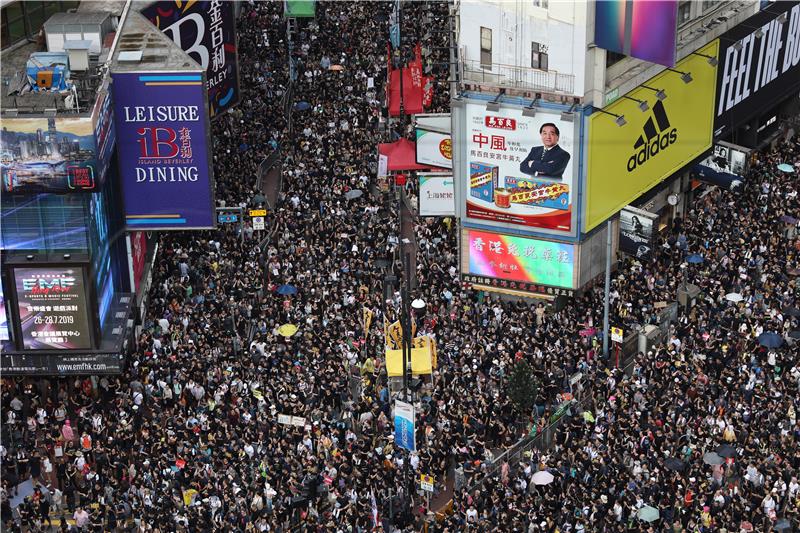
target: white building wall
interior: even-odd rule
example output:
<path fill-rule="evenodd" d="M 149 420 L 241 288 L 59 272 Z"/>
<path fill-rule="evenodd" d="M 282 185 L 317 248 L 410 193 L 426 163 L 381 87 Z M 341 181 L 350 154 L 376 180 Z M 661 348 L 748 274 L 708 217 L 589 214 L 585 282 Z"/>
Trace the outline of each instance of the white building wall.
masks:
<path fill-rule="evenodd" d="M 492 28 L 492 60 L 494 64 L 531 68 L 531 43 L 536 42 L 546 46 L 548 55 L 548 71 L 574 75 L 573 92 L 575 96 L 583 97 L 585 90 L 585 70 L 587 35 L 586 16 L 587 4 L 583 2 L 570 2 L 550 1 L 547 8 L 535 6 L 533 1 L 511 0 L 461 0 L 460 5 L 460 20 L 459 45 L 464 60 L 478 62 L 480 58 L 480 27 Z"/>

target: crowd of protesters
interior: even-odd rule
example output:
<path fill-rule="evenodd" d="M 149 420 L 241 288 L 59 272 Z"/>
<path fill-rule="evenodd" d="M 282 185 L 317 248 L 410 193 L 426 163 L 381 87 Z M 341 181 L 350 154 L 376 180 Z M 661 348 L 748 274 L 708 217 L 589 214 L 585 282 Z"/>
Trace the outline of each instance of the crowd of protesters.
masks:
<path fill-rule="evenodd" d="M 628 378 L 598 355 L 597 339 L 579 333 L 602 322 L 602 291 L 591 289 L 559 311 L 489 297 L 466 288 L 458 278 L 457 226 L 451 218 L 417 221 L 417 293 L 428 305 L 418 330 L 436 337 L 440 352 L 431 392 L 420 392 L 416 454 L 408 454 L 394 444 L 389 387 L 382 364 L 384 315 L 396 319 L 400 296 L 393 290 L 385 301 L 384 280 L 400 240 L 396 202 L 376 189 L 375 145 L 407 133 L 407 122 L 389 128 L 382 113 L 390 3 L 318 2 L 316 19 L 301 21 L 292 37 L 297 80 L 292 84 L 286 64 L 289 51 L 282 2 L 245 3 L 238 24 L 243 95 L 239 106 L 214 122 L 214 165 L 219 205 L 246 207 L 264 202 L 254 188 L 259 162 L 279 147 L 283 157 L 283 190 L 271 215 L 268 240 L 246 228 L 244 238 L 233 229 L 161 236 L 144 327 L 124 376 L 3 381 L 2 520 L 6 528 L 35 530 L 63 517 L 80 530 L 193 531 L 371 531 L 378 522 L 418 526 L 397 497 L 408 471 L 433 475 L 440 491 L 456 466 L 463 470 L 470 487 L 493 459 L 559 405 L 574 373 L 589 376 L 583 407 L 591 416 L 576 416 L 559 432 L 554 450 L 533 453 L 472 492 L 455 491 L 451 514 L 430 527 L 440 530 L 565 531 L 643 530 L 738 531 L 744 521 L 765 532 L 783 517 L 798 525 L 798 367 L 791 331 L 797 329 L 793 274 L 800 246 L 785 235 L 782 216 L 798 214 L 795 174 L 776 172 L 777 162 L 800 162 L 796 141 L 759 157 L 740 194 L 712 190 L 678 220 L 649 261 L 621 261 L 612 288 L 614 321 L 627 324 L 653 322 L 656 301 L 671 301 L 684 279 L 702 289 L 696 305 L 681 315 L 663 346 L 638 358 Z M 519 359 L 528 360 L 540 385 L 531 416 L 520 416 L 506 395 L 505 377 Z M 404 7 L 404 39 L 424 34 L 423 19 L 445 26 L 446 3 L 412 3 Z M 442 82 L 448 73 L 442 43 L 433 42 L 433 74 Z M 706 465 L 703 455 L 729 443 L 735 454 L 722 464 Z M 760 346 L 758 336 L 771 330 L 786 340 L 771 351 Z M 292 85 L 293 102 L 304 102 L 287 122 L 281 100 Z M 447 85 L 439 83 L 432 111 L 447 111 Z M 645 504 L 660 510 L 660 520 L 649 524 L 637 518 Z M 531 478 L 544 469 L 556 479 L 540 487 Z M 362 325 L 365 306 L 376 315 L 366 336 Z M 703 263 L 685 265 L 688 254 L 702 255 Z M 417 497 L 415 510 L 421 518 L 428 511 Z M 744 298 L 736 304 L 725 298 L 734 291 Z M 283 334 L 284 324 L 298 326 L 294 335 Z M 33 492 L 20 499 L 26 481 Z"/>

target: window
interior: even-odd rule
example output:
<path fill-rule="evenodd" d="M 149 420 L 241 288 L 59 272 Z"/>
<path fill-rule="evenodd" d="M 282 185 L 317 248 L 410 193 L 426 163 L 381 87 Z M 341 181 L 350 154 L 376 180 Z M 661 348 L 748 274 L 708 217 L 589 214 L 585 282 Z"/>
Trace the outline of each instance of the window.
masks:
<path fill-rule="evenodd" d="M 531 67 L 537 69 L 548 71 L 548 60 L 547 47 L 536 42 L 532 42 L 531 47 Z"/>
<path fill-rule="evenodd" d="M 480 32 L 480 62 L 482 68 L 491 69 L 492 63 L 492 30 L 489 28 L 481 27 Z"/>
<path fill-rule="evenodd" d="M 678 25 L 684 24 L 690 20 L 691 16 L 691 1 L 684 1 L 679 3 L 678 10 Z"/>
<path fill-rule="evenodd" d="M 2 37 L 2 47 L 4 48 L 24 38 L 26 34 L 23 7 L 23 3 L 14 3 L 2 8 Z"/>
<path fill-rule="evenodd" d="M 718 0 L 704 0 L 702 3 L 702 12 L 704 13 L 712 9 L 717 6 L 721 2 Z"/>
<path fill-rule="evenodd" d="M 608 68 L 614 64 L 624 59 L 626 56 L 623 54 L 611 51 L 606 51 L 606 68 Z"/>

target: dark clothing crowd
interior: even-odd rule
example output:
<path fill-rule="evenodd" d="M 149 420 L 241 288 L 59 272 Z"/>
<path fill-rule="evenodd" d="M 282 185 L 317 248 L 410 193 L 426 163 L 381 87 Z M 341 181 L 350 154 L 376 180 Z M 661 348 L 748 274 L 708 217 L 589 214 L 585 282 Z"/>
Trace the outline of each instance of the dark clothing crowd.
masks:
<path fill-rule="evenodd" d="M 419 530 L 427 518 L 429 531 L 756 531 L 773 531 L 784 520 L 799 528 L 800 425 L 798 421 L 800 370 L 793 331 L 799 330 L 795 285 L 800 269 L 800 242 L 784 220 L 799 215 L 796 174 L 775 170 L 779 162 L 800 167 L 800 147 L 795 139 L 757 155 L 740 193 L 710 189 L 668 227 L 651 259 L 620 259 L 611 286 L 612 322 L 628 328 L 657 322 L 655 302 L 673 301 L 681 283 L 696 285 L 701 293 L 651 352 L 638 355 L 626 373 L 602 356 L 597 337 L 580 334 L 603 323 L 603 287 L 589 288 L 557 312 L 549 305 L 502 299 L 470 289 L 459 278 L 456 220 L 449 218 L 415 220 L 417 297 L 427 302 L 417 330 L 437 339 L 438 367 L 417 396 L 417 453 L 408 453 L 393 442 L 392 397 L 383 359 L 384 319 L 397 320 L 402 302 L 397 287 L 385 288 L 385 275 L 401 271 L 393 259 L 401 244 L 396 200 L 378 187 L 376 145 L 412 134 L 409 117 L 387 120 L 383 110 L 391 2 L 317 2 L 315 19 L 299 19 L 289 40 L 282 2 L 245 2 L 237 24 L 242 94 L 239 105 L 212 123 L 218 205 L 250 207 L 266 203 L 256 186 L 260 162 L 279 149 L 283 184 L 264 231 L 225 225 L 214 231 L 169 233 L 160 236 L 145 320 L 124 375 L 37 380 L 4 378 L 2 385 L 2 523 L 10 530 L 48 530 L 56 518 L 64 531 L 328 531 Z M 409 49 L 420 39 L 431 51 L 426 67 L 436 80 L 431 112 L 449 111 L 447 34 L 425 30 L 447 26 L 448 3 L 408 2 L 403 7 L 403 45 Z M 570 377 L 584 375 L 580 408 L 558 429 L 552 450 L 533 449 L 517 464 L 503 464 L 496 475 L 485 476 L 499 455 L 523 437 L 542 428 L 570 390 Z M 508 396 L 507 376 L 520 360 L 528 361 L 538 385 L 531 412 L 520 413 Z M 406 478 L 435 477 L 434 508 L 415 492 L 409 506 Z M 464 487 L 450 496 L 454 469 L 464 472 Z M 767 348 L 758 340 L 771 331 L 781 338 L 780 346 Z M 375 316 L 364 331 L 364 308 Z M 553 477 L 549 484 L 537 484 L 543 471 Z M 701 255 L 702 262 L 686 263 L 689 254 Z"/>

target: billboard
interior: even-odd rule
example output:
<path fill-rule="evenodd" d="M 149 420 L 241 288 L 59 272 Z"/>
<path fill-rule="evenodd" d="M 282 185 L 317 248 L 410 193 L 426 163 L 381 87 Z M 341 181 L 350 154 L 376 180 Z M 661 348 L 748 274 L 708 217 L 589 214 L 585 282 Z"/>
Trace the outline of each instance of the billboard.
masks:
<path fill-rule="evenodd" d="M 454 180 L 452 175 L 448 174 L 418 174 L 419 186 L 419 212 L 420 216 L 455 216 Z"/>
<path fill-rule="evenodd" d="M 516 290 L 537 291 L 539 287 L 555 287 L 563 289 L 575 289 L 575 268 L 574 245 L 513 235 L 501 234 L 465 228 L 462 234 L 462 274 L 476 276 L 482 280 L 476 282 L 494 285 Z"/>
<path fill-rule="evenodd" d="M 631 206 L 627 206 L 620 211 L 620 225 L 619 247 L 620 251 L 624 252 L 640 259 L 645 259 L 650 257 L 652 250 L 658 216 L 652 213 Z"/>
<path fill-rule="evenodd" d="M 692 178 L 715 185 L 731 191 L 738 191 L 744 183 L 748 159 L 750 151 L 727 143 L 721 143 L 715 145 L 712 153 L 698 164 L 694 166 L 690 174 Z"/>
<path fill-rule="evenodd" d="M 92 112 L 92 122 L 94 135 L 96 143 L 97 173 L 100 182 L 105 176 L 111 160 L 115 146 L 115 131 L 113 121 L 113 109 L 111 93 L 107 90 L 102 92 L 96 101 L 95 106 Z"/>
<path fill-rule="evenodd" d="M 206 75 L 210 116 L 216 117 L 238 103 L 240 96 L 238 73 L 237 45 L 235 26 L 234 1 L 212 0 L 187 2 L 180 0 L 163 0 L 154 3 L 140 12 L 204 68 Z"/>
<path fill-rule="evenodd" d="M 48 376 L 85 375 L 99 375 L 120 374 L 124 369 L 125 357 L 120 353 L 102 353 L 86 352 L 80 353 L 66 352 L 60 354 L 26 353 L 14 354 L 6 353 L 0 354 L 0 369 L 3 375 Z"/>
<path fill-rule="evenodd" d="M 0 341 L 5 341 L 10 340 L 9 327 L 8 317 L 5 304 L 5 300 L 3 288 L 0 282 Z"/>
<path fill-rule="evenodd" d="M 134 292 L 138 295 L 141 284 L 146 264 L 147 246 L 147 237 L 146 232 L 142 231 L 132 232 L 128 235 L 130 260 L 130 266 L 133 282 L 132 287 Z"/>
<path fill-rule="evenodd" d="M 421 165 L 452 169 L 452 143 L 450 135 L 418 128 L 416 130 L 416 163 Z"/>
<path fill-rule="evenodd" d="M 120 175 L 126 224 L 129 230 L 156 229 L 184 229 L 213 228 L 215 223 L 209 129 L 203 76 L 199 73 L 175 72 L 163 72 L 158 74 L 126 73 L 112 73 L 115 117 Z"/>
<path fill-rule="evenodd" d="M 715 138 L 723 137 L 755 116 L 771 108 L 787 96 L 800 89 L 800 5 L 796 2 L 775 2 L 769 4 L 766 8 L 730 30 L 720 38 L 721 46 L 719 57 L 717 88 L 717 103 L 714 122 Z M 782 24 L 779 18 L 784 15 L 788 18 Z"/>
<path fill-rule="evenodd" d="M 595 44 L 604 49 L 670 67 L 674 66 L 676 58 L 677 20 L 678 0 L 605 0 L 595 2 L 596 9 L 595 18 Z"/>
<path fill-rule="evenodd" d="M 415 410 L 413 405 L 396 399 L 395 404 L 394 420 L 395 438 L 395 443 L 398 447 L 406 449 L 410 451 L 416 451 L 415 438 Z"/>
<path fill-rule="evenodd" d="M 66 118 L 3 118 L 0 136 L 0 172 L 2 176 L 2 193 L 31 193 L 42 192 L 63 193 L 87 191 L 94 192 L 102 175 L 98 162 L 92 117 Z"/>
<path fill-rule="evenodd" d="M 75 350 L 92 348 L 92 331 L 87 294 L 88 287 L 85 265 L 38 265 L 29 267 L 12 267 L 12 277 L 15 289 L 15 299 L 19 320 L 18 330 L 22 350 Z"/>
<path fill-rule="evenodd" d="M 666 99 L 658 99 L 654 91 L 641 86 L 626 95 L 632 98 L 646 101 L 650 107 L 643 112 L 636 101 L 622 98 L 605 107 L 606 112 L 624 116 L 627 123 L 619 127 L 614 118 L 604 113 L 593 113 L 589 119 L 588 160 L 586 186 L 585 232 L 589 231 L 607 219 L 642 194 L 702 154 L 711 146 L 716 68 L 708 64 L 706 58 L 698 55 L 689 55 L 679 63 L 677 70 L 690 73 L 693 81 L 685 83 L 679 73 L 664 71 L 647 82 L 648 87 L 663 90 Z M 699 52 L 716 58 L 718 42 L 713 41 Z"/>
<path fill-rule="evenodd" d="M 523 116 L 523 108 L 502 106 L 497 112 L 487 111 L 485 102 L 466 102 L 465 107 L 465 151 L 459 176 L 466 201 L 465 216 L 467 221 L 500 227 L 517 226 L 530 230 L 538 228 L 563 233 L 571 233 L 574 225 L 575 172 L 578 158 L 573 156 L 579 151 L 573 123 L 560 120 L 560 114 L 539 109 L 534 117 Z"/>
<path fill-rule="evenodd" d="M 310 18 L 315 17 L 316 0 L 285 0 L 284 9 L 285 17 Z"/>

